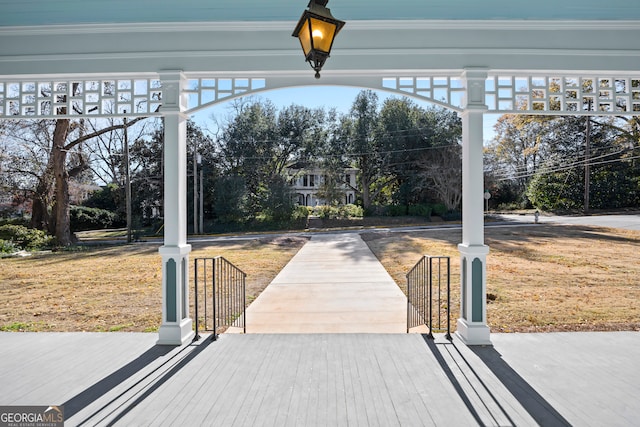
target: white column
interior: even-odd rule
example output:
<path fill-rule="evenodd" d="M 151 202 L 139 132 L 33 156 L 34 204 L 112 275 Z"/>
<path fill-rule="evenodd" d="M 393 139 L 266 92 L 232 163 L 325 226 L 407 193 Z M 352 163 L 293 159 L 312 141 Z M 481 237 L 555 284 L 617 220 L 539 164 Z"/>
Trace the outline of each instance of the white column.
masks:
<path fill-rule="evenodd" d="M 466 89 L 466 106 L 461 114 L 463 147 L 462 171 L 463 179 L 462 185 L 463 229 L 462 243 L 458 247 L 461 257 L 461 316 L 457 323 L 457 334 L 467 345 L 481 345 L 490 344 L 490 332 L 486 319 L 486 258 L 490 248 L 484 244 L 484 216 L 483 207 L 484 203 L 483 142 L 483 114 L 487 109 L 485 103 L 485 81 L 487 77 L 487 71 L 467 69 L 462 76 Z"/>
<path fill-rule="evenodd" d="M 185 79 L 181 71 L 169 71 L 160 73 L 162 84 L 163 104 L 161 109 L 164 119 L 164 244 L 159 250 L 162 257 L 162 323 L 159 330 L 158 345 L 184 345 L 193 339 L 192 321 L 189 315 L 188 287 L 189 283 L 189 255 L 192 247 L 186 243 L 187 229 L 187 175 L 186 126 L 187 116 L 183 113 L 186 103 L 181 89 L 185 83 Z"/>

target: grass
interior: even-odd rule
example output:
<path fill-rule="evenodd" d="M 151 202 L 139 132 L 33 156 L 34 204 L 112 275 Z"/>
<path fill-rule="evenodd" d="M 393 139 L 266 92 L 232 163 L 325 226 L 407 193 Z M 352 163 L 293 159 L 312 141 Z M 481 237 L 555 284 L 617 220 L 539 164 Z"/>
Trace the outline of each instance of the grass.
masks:
<path fill-rule="evenodd" d="M 155 332 L 161 323 L 161 261 L 157 245 L 143 244 L 134 244 L 91 248 L 78 251 L 43 253 L 25 258 L 0 258 L 0 331 L 138 331 Z M 273 237 L 240 242 L 193 245 L 192 257 L 223 256 L 241 268 L 248 274 L 247 295 L 249 300 L 254 299 L 271 281 L 306 240 L 298 238 L 278 239 Z"/>
<path fill-rule="evenodd" d="M 493 332 L 603 330 L 640 330 L 640 232 L 589 227 L 541 225 L 536 227 L 510 227 L 486 228 L 486 242 L 490 247 L 487 265 L 488 321 Z M 71 252 L 44 253 L 25 258 L 0 258 L 0 331 L 156 331 L 160 323 L 161 291 L 161 261 L 156 244 L 133 244 L 90 248 Z M 423 254 L 450 256 L 452 265 L 452 321 L 459 316 L 459 256 L 457 245 L 461 240 L 461 231 L 452 228 L 408 233 L 365 232 L 362 236 L 401 288 L 405 285 L 405 274 Z M 220 243 L 202 243 L 194 245 L 190 258 L 223 256 L 247 273 L 247 301 L 255 299 L 306 240 L 298 237 L 266 238 L 247 241 Z"/>
<path fill-rule="evenodd" d="M 589 227 L 543 225 L 535 227 L 499 227 L 486 229 L 485 241 L 490 247 L 487 263 L 487 320 L 493 332 L 568 331 L 603 330 L 640 330 L 640 232 Z M 373 251 L 401 288 L 406 285 L 405 274 L 423 254 L 451 256 L 452 276 L 452 321 L 459 316 L 460 258 L 457 248 L 462 236 L 460 230 L 432 230 L 408 234 L 390 233 L 386 235 L 371 233 L 363 236 Z"/>

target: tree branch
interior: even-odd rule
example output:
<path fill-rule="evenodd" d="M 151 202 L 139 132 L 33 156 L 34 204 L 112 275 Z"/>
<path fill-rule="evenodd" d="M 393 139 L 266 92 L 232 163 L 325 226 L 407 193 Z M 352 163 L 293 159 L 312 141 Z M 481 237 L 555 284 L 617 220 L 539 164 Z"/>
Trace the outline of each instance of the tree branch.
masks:
<path fill-rule="evenodd" d="M 84 135 L 68 143 L 64 148 L 65 150 L 69 150 L 81 143 L 111 131 L 128 128 L 133 125 L 142 120 L 146 119 L 148 117 L 139 117 L 130 121 L 125 124 L 114 125 L 98 130 L 86 135 Z"/>

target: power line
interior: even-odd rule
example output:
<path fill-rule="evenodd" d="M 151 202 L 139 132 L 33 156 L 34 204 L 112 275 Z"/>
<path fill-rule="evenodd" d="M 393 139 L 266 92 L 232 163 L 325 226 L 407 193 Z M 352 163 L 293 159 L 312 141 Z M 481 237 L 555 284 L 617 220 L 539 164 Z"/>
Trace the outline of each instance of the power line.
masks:
<path fill-rule="evenodd" d="M 531 177 L 540 174 L 548 174 L 553 173 L 560 172 L 572 169 L 587 163 L 585 161 L 575 162 L 575 163 L 558 167 L 554 169 L 544 169 L 529 173 L 523 174 L 517 176 L 505 177 L 507 176 L 495 178 L 499 181 L 517 179 Z M 590 166 L 596 166 L 604 164 L 627 161 L 631 160 L 640 159 L 640 155 L 636 156 L 629 157 L 589 163 Z"/>

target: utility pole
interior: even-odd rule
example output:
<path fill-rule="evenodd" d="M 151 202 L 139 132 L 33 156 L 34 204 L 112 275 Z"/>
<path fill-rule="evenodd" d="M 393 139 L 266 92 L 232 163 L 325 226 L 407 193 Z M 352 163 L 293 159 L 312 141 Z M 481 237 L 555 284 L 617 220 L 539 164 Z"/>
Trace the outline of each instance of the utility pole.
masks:
<path fill-rule="evenodd" d="M 126 213 L 127 233 L 127 242 L 130 243 L 133 241 L 132 236 L 132 228 L 131 187 L 129 157 L 128 129 L 127 122 L 127 117 L 123 118 L 124 130 L 124 146 L 125 180 Z"/>
<path fill-rule="evenodd" d="M 590 116 L 587 116 L 586 127 L 585 134 L 586 132 L 585 143 L 585 164 L 584 205 L 584 211 L 585 213 L 589 211 L 589 207 L 590 199 L 589 201 L 590 185 L 590 135 L 591 131 Z M 591 101 L 589 101 L 589 110 L 591 110 Z"/>
<path fill-rule="evenodd" d="M 203 210 L 204 190 L 203 175 L 202 158 L 200 154 L 198 154 L 198 163 L 200 166 L 200 185 L 199 190 L 200 188 L 199 197 L 200 206 L 199 223 L 199 233 L 202 234 L 204 233 L 203 220 L 204 217 Z"/>
<path fill-rule="evenodd" d="M 193 234 L 198 234 L 198 174 L 197 170 L 198 164 L 197 162 L 198 156 L 196 147 L 194 145 L 193 160 L 193 180 L 194 184 L 193 195 L 194 202 L 193 207 L 194 230 Z"/>

